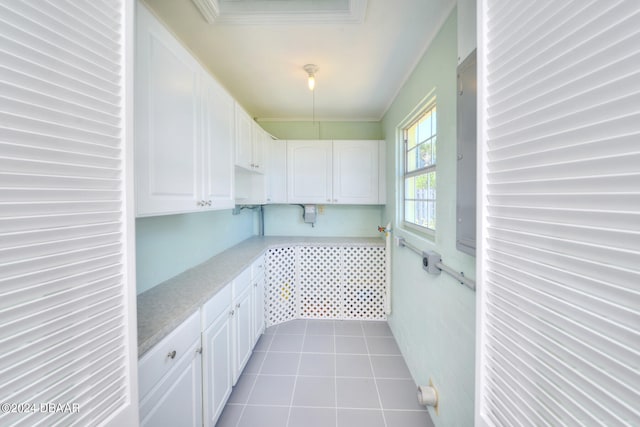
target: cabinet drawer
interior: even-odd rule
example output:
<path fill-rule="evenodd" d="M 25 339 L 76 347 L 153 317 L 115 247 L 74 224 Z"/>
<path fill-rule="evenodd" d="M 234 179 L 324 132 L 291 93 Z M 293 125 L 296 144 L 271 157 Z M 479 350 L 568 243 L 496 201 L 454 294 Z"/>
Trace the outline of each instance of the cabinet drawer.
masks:
<path fill-rule="evenodd" d="M 233 298 L 234 300 L 246 290 L 251 284 L 251 268 L 247 268 L 238 275 L 233 281 Z"/>
<path fill-rule="evenodd" d="M 229 310 L 232 302 L 232 288 L 231 284 L 226 284 L 221 290 L 202 306 L 202 323 L 203 327 L 202 330 L 206 330 L 222 313 Z"/>
<path fill-rule="evenodd" d="M 198 310 L 155 346 L 139 360 L 139 395 L 142 399 L 162 377 L 187 353 L 189 348 L 195 341 L 200 339 L 200 313 Z"/>

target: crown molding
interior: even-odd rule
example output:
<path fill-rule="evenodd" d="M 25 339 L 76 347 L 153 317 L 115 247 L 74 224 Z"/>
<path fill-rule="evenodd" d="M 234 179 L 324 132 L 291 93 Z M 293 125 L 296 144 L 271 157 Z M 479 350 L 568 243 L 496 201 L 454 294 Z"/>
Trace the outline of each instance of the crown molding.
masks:
<path fill-rule="evenodd" d="M 220 15 L 220 10 L 218 0 L 191 0 L 200 12 L 206 21 L 210 24 L 214 23 L 218 19 Z"/>
<path fill-rule="evenodd" d="M 308 7 L 299 7 L 287 10 L 283 8 L 264 8 L 265 1 L 256 1 L 238 2 L 243 7 L 237 7 L 231 3 L 221 4 L 220 0 L 191 0 L 209 24 L 248 25 L 295 24 L 360 24 L 364 22 L 368 0 L 348 0 L 348 8 L 341 8 L 337 7 L 332 9 L 314 10 Z M 275 1 L 273 3 L 283 3 Z"/>

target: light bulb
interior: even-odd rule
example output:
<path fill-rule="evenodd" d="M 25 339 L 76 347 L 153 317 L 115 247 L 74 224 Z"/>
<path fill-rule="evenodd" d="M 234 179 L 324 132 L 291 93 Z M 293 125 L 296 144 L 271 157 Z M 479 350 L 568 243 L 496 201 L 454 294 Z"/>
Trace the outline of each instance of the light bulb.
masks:
<path fill-rule="evenodd" d="M 308 86 L 310 91 L 314 91 L 315 85 L 315 74 L 318 70 L 318 67 L 314 64 L 307 64 L 302 68 L 307 72 L 308 76 Z"/>

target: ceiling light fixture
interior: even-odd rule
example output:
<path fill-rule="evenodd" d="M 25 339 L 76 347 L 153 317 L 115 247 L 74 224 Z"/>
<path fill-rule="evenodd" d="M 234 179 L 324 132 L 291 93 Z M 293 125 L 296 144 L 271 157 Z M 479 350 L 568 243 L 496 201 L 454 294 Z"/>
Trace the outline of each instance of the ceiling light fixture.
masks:
<path fill-rule="evenodd" d="M 318 66 L 314 64 L 307 64 L 302 68 L 306 71 L 308 75 L 308 84 L 309 90 L 314 91 L 315 85 L 315 74 L 316 74 L 318 70 Z"/>

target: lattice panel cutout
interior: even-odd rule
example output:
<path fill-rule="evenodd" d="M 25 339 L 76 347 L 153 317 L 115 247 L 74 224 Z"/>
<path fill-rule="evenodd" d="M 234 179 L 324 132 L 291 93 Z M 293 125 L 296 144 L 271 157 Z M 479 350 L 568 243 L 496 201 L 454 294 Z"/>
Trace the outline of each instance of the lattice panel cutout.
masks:
<path fill-rule="evenodd" d="M 299 317 L 304 318 L 329 319 L 341 319 L 341 297 L 340 293 L 341 269 L 341 248 L 335 247 L 299 247 L 299 281 L 298 285 L 299 295 Z"/>
<path fill-rule="evenodd" d="M 386 286 L 386 268 L 385 247 L 347 247 L 343 249 L 342 264 L 342 296 L 343 311 L 342 315 L 344 319 L 386 320 L 385 308 Z"/>
<path fill-rule="evenodd" d="M 266 307 L 265 307 L 267 327 L 297 318 L 295 263 L 296 259 L 295 248 L 273 248 L 268 250 L 266 257 L 266 281 L 267 285 L 266 302 Z"/>

